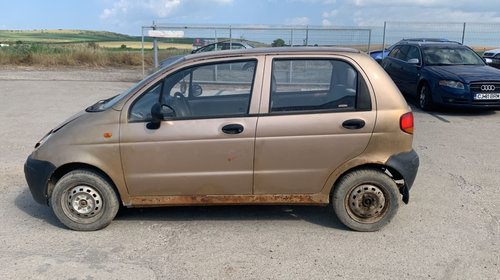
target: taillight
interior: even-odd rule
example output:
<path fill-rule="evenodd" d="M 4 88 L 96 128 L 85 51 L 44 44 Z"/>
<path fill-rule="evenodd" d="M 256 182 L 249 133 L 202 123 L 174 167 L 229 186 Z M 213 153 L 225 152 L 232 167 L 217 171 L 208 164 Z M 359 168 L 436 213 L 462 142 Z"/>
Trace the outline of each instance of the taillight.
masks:
<path fill-rule="evenodd" d="M 400 118 L 400 126 L 401 130 L 409 134 L 413 134 L 414 130 L 414 125 L 413 116 L 412 112 L 410 112 L 403 114 Z"/>

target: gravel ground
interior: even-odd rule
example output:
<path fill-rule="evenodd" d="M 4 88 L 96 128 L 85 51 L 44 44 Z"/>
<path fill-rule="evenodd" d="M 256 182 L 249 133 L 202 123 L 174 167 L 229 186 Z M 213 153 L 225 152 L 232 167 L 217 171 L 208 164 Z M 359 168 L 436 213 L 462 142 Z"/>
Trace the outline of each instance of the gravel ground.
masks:
<path fill-rule="evenodd" d="M 369 233 L 353 232 L 342 226 L 328 207 L 247 206 L 235 207 L 176 207 L 137 209 L 122 209 L 111 225 L 97 232 L 77 232 L 66 229 L 55 217 L 50 208 L 35 203 L 27 187 L 22 166 L 37 140 L 58 123 L 96 101 L 119 93 L 131 86 L 140 78 L 140 71 L 124 70 L 74 70 L 0 69 L 0 177 L 0 218 L 0 279 L 283 279 L 499 279 L 500 189 L 500 111 L 444 110 L 429 114 L 415 109 L 416 130 L 414 147 L 420 156 L 421 166 L 410 197 L 410 204 L 402 206 L 394 221 L 379 232 Z"/>

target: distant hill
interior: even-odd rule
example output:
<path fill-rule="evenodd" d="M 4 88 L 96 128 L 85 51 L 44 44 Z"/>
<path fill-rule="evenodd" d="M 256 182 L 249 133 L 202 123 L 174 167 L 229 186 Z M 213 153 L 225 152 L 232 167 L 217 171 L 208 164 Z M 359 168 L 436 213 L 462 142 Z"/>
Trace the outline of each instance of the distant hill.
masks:
<path fill-rule="evenodd" d="M 104 31 L 72 30 L 59 29 L 55 30 L 31 30 L 27 31 L 17 30 L 0 30 L 0 43 L 15 43 L 19 41 L 30 43 L 46 43 L 50 44 L 67 43 L 105 42 L 124 41 L 141 41 L 141 36 L 131 36 L 123 34 Z M 160 42 L 171 43 L 192 44 L 192 38 L 160 38 Z M 153 40 L 151 37 L 144 37 L 145 42 L 149 42 Z"/>

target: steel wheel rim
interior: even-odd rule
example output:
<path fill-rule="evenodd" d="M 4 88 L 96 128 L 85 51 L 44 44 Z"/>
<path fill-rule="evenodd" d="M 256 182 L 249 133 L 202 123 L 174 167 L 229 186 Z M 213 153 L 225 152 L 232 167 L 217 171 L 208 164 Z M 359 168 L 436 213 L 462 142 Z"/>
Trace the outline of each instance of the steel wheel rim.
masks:
<path fill-rule="evenodd" d="M 79 185 L 68 189 L 65 193 L 62 198 L 62 202 L 67 213 L 68 213 L 74 218 L 79 218 L 90 219 L 100 215 L 104 208 L 104 202 L 100 193 L 94 188 L 90 186 L 84 185 Z"/>
<path fill-rule="evenodd" d="M 362 184 L 352 188 L 346 197 L 345 203 L 347 211 L 350 217 L 361 223 L 373 223 L 382 219 L 387 212 L 389 202 L 386 197 L 387 196 L 383 189 L 373 184 L 370 183 L 366 184 Z"/>

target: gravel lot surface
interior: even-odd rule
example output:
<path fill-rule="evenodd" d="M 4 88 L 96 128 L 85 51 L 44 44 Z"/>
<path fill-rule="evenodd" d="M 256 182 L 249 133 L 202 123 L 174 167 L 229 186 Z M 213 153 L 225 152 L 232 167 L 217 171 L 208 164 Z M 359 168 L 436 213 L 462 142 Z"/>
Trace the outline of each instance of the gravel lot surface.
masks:
<path fill-rule="evenodd" d="M 348 230 L 335 218 L 328 207 L 247 206 L 237 207 L 184 207 L 133 209 L 122 209 L 111 225 L 97 232 L 77 232 L 66 229 L 56 218 L 49 207 L 34 203 L 24 178 L 23 164 L 36 142 L 53 127 L 75 113 L 98 100 L 120 93 L 140 79 L 140 71 L 124 70 L 72 70 L 0 69 L 0 218 L 0 279 L 306 279 L 498 279 L 500 272 L 499 261 L 500 205 L 500 111 L 443 110 L 430 114 L 414 109 L 416 124 L 414 147 L 420 156 L 421 166 L 407 205 L 402 204 L 398 215 L 387 227 L 376 233 L 361 233 Z"/>

